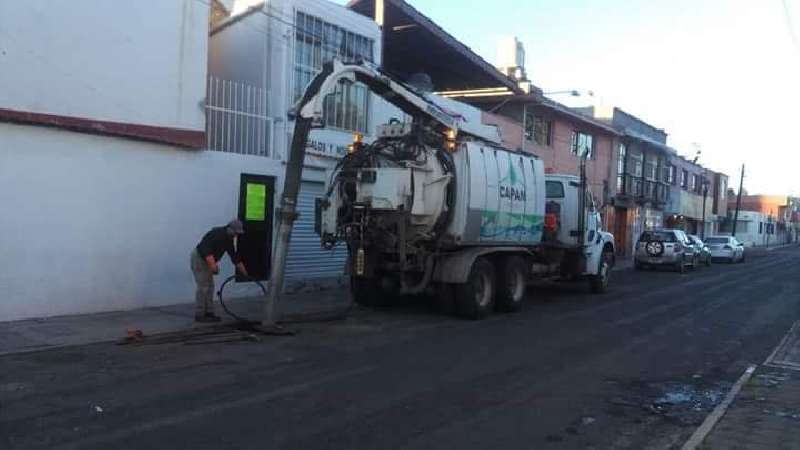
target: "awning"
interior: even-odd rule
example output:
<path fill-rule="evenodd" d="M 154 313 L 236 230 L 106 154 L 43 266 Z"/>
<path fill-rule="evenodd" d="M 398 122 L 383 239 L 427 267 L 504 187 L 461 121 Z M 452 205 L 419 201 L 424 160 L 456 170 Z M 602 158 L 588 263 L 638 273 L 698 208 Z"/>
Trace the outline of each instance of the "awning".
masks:
<path fill-rule="evenodd" d="M 403 0 L 352 0 L 347 7 L 367 17 L 375 18 L 376 3 L 383 4 L 383 47 L 382 68 L 402 80 L 407 80 L 412 74 L 425 73 L 431 77 L 435 91 L 461 90 L 502 87 L 517 92 L 522 92 L 514 81 L 444 30 L 429 18 Z"/>

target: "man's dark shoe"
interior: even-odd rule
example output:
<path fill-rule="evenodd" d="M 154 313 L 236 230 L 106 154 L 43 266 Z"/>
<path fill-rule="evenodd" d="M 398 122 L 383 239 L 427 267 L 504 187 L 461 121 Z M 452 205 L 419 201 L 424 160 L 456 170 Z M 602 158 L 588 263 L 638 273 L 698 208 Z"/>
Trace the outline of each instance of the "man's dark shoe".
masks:
<path fill-rule="evenodd" d="M 218 316 L 212 313 L 207 313 L 203 315 L 196 315 L 195 318 L 195 322 L 204 323 L 213 323 L 220 322 L 222 319 Z"/>

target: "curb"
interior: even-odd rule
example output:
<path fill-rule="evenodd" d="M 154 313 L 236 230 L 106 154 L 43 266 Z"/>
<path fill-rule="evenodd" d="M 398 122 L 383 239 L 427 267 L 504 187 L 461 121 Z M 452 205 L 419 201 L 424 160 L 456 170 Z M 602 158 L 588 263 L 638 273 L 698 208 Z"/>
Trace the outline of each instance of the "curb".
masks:
<path fill-rule="evenodd" d="M 751 378 L 757 367 L 756 365 L 750 365 L 733 386 L 722 402 L 709 414 L 701 425 L 692 435 L 687 442 L 683 445 L 682 450 L 695 450 L 704 440 L 713 429 L 716 424 L 723 416 L 743 387 Z"/>

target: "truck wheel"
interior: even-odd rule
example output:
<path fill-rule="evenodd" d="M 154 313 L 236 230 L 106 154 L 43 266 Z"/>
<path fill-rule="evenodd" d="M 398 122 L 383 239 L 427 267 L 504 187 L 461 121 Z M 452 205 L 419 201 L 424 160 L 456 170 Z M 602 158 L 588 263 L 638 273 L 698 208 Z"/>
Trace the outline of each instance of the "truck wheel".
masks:
<path fill-rule="evenodd" d="M 475 320 L 484 318 L 492 311 L 494 303 L 495 285 L 495 278 L 494 269 L 490 262 L 484 258 L 479 257 L 474 262 L 471 269 L 466 283 L 456 285 L 456 295 L 459 313 L 463 317 Z"/>
<path fill-rule="evenodd" d="M 528 276 L 527 264 L 523 258 L 515 256 L 504 259 L 498 276 L 497 295 L 497 309 L 501 311 L 510 312 L 514 312 L 519 310 L 524 300 L 527 286 L 527 274 Z"/>
<path fill-rule="evenodd" d="M 371 278 L 356 276 L 350 276 L 350 286 L 352 297 L 354 302 L 362 306 L 369 307 L 374 307 L 387 306 L 390 302 L 389 297 L 382 292 L 379 278 Z"/>
<path fill-rule="evenodd" d="M 611 262 L 613 257 L 609 252 L 604 252 L 601 257 L 600 266 L 598 270 L 598 274 L 594 275 L 589 278 L 591 292 L 594 293 L 599 294 L 607 292 L 612 268 Z"/>

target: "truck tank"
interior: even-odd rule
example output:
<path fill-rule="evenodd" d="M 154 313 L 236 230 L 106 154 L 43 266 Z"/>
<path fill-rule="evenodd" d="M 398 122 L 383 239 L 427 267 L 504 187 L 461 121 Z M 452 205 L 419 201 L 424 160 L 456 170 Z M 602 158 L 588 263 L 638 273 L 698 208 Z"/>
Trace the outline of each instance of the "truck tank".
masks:
<path fill-rule="evenodd" d="M 346 241 L 352 251 L 357 248 L 397 254 L 396 263 L 403 267 L 404 261 L 431 251 L 463 246 L 500 245 L 529 246 L 541 243 L 544 220 L 544 164 L 536 157 L 510 151 L 472 137 L 456 140 L 429 130 L 412 130 L 410 124 L 395 123 L 381 127 L 378 140 L 371 144 L 354 144 L 353 150 L 340 163 L 333 174 L 328 197 L 323 206 L 321 229 L 324 243 L 330 246 L 337 241 Z"/>

